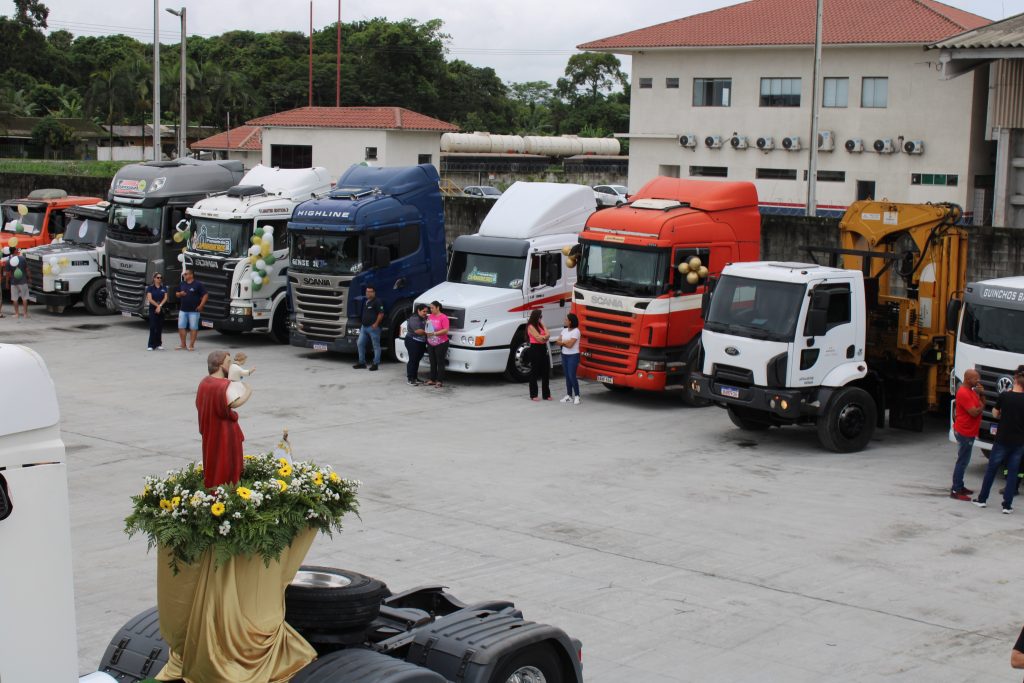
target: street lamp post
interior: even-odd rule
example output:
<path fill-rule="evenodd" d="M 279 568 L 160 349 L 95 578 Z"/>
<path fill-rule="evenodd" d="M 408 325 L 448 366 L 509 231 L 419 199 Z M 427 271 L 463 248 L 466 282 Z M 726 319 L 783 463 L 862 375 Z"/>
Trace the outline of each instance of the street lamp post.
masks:
<path fill-rule="evenodd" d="M 160 120 L 161 116 L 160 107 L 160 60 L 159 13 L 159 0 L 154 0 L 154 33 L 153 56 L 154 69 L 153 102 L 153 157 L 155 161 L 161 160 L 160 140 Z"/>
<path fill-rule="evenodd" d="M 179 158 L 187 155 L 187 134 L 186 97 L 186 8 L 182 6 L 181 10 L 166 9 L 166 11 L 180 18 L 181 31 L 180 80 L 180 116 L 178 136 L 178 154 Z"/>

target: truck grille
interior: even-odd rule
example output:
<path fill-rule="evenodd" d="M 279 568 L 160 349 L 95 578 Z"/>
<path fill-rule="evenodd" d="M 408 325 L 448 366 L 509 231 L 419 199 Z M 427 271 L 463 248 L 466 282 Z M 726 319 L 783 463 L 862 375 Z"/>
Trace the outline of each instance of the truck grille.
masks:
<path fill-rule="evenodd" d="M 42 259 L 29 258 L 25 257 L 26 266 L 32 287 L 39 291 L 43 291 L 43 263 Z"/>
<path fill-rule="evenodd" d="M 347 316 L 346 311 L 349 280 L 341 282 L 334 286 L 327 288 L 299 286 L 297 277 L 289 277 L 292 290 L 292 298 L 295 315 L 295 322 L 297 330 L 308 338 L 331 341 L 345 336 Z"/>
<path fill-rule="evenodd" d="M 577 311 L 580 321 L 582 355 L 581 362 L 584 366 L 598 370 L 611 370 L 630 373 L 636 368 L 637 349 L 629 343 L 634 339 L 635 317 L 633 313 L 592 307 L 579 307 Z"/>
<path fill-rule="evenodd" d="M 1000 392 L 999 387 L 1000 378 L 1008 378 L 1012 385 L 1015 369 L 1004 369 L 979 365 L 975 368 L 979 373 L 981 383 L 985 391 L 985 404 L 978 436 L 978 440 L 991 445 L 994 441 L 994 437 L 990 430 L 992 425 L 999 425 L 999 420 L 992 415 L 996 400 Z"/>
<path fill-rule="evenodd" d="M 208 290 L 209 297 L 203 311 L 202 317 L 208 319 L 216 321 L 227 319 L 231 301 L 230 290 L 233 271 L 200 266 L 193 263 L 191 267 L 195 276 L 204 286 Z"/>
<path fill-rule="evenodd" d="M 107 230 L 107 239 L 126 243 L 141 244 L 151 244 L 159 241 L 160 235 L 155 235 L 146 229 L 135 229 L 131 230 L 116 224 L 109 224 Z"/>
<path fill-rule="evenodd" d="M 110 277 L 112 288 L 111 294 L 117 310 L 135 312 L 141 310 L 145 292 L 146 284 L 145 274 L 122 271 L 111 268 Z"/>
<path fill-rule="evenodd" d="M 713 378 L 716 383 L 720 382 L 735 387 L 747 388 L 754 384 L 753 370 L 722 364 L 714 364 L 712 374 Z"/>

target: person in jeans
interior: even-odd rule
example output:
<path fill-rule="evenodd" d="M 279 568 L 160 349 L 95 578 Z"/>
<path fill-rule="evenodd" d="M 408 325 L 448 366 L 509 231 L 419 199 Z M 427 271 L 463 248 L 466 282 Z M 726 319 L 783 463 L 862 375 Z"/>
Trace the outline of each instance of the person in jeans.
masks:
<path fill-rule="evenodd" d="M 547 346 L 549 334 L 542 321 L 542 312 L 538 309 L 534 309 L 529 316 L 527 326 L 527 335 L 529 342 L 528 356 L 530 364 L 529 387 L 531 401 L 539 401 L 538 392 L 538 380 L 540 380 L 543 400 L 551 400 L 549 383 L 550 363 Z"/>
<path fill-rule="evenodd" d="M 954 469 L 950 497 L 958 500 L 969 501 L 973 491 L 965 487 L 964 475 L 969 464 L 975 440 L 977 438 L 984 408 L 984 390 L 980 382 L 980 374 L 973 368 L 965 371 L 963 384 L 958 388 L 954 401 L 954 412 L 955 416 L 953 430 L 958 446 L 958 455 Z"/>
<path fill-rule="evenodd" d="M 449 338 L 450 320 L 444 313 L 442 304 L 436 300 L 430 303 L 430 314 L 427 319 L 426 333 L 430 363 L 430 379 L 426 384 L 440 388 L 443 387 Z"/>
<path fill-rule="evenodd" d="M 580 361 L 580 344 L 581 334 L 578 328 L 578 317 L 572 313 L 568 313 L 565 319 L 563 328 L 558 339 L 554 343 L 562 348 L 561 353 L 562 365 L 566 383 L 566 395 L 560 400 L 564 403 L 571 402 L 578 405 L 580 401 L 580 393 L 577 372 Z"/>
<path fill-rule="evenodd" d="M 190 270 L 185 270 L 182 275 L 183 280 L 179 286 L 176 296 L 180 301 L 180 306 L 178 320 L 178 328 L 180 343 L 176 350 L 185 350 L 194 351 L 199 329 L 200 315 L 208 300 L 208 293 L 203 284 L 194 278 L 194 273 Z M 190 344 L 186 346 L 186 331 L 191 331 Z"/>
<path fill-rule="evenodd" d="M 1007 480 L 1003 495 L 1002 510 L 1003 514 L 1012 514 L 1012 502 L 1017 490 L 1017 480 L 1024 448 L 1024 366 L 1019 366 L 1015 374 L 1013 390 L 1003 392 L 997 397 L 993 415 L 1000 421 L 980 492 L 973 502 L 979 507 L 986 507 L 988 496 L 995 478 L 1006 462 Z"/>
<path fill-rule="evenodd" d="M 406 323 L 405 345 L 408 354 L 407 371 L 407 383 L 412 386 L 416 386 L 421 383 L 417 375 L 419 365 L 427 349 L 426 323 L 428 307 L 424 302 L 415 305 L 414 313 L 409 318 Z"/>
<path fill-rule="evenodd" d="M 374 355 L 373 360 L 369 367 L 369 371 L 377 371 L 381 361 L 381 327 L 384 316 L 383 304 L 376 297 L 375 287 L 367 286 L 365 292 L 365 299 L 362 312 L 360 332 L 357 341 L 358 362 L 351 367 L 355 369 L 367 368 L 365 347 L 367 342 L 372 342 Z"/>
<path fill-rule="evenodd" d="M 149 324 L 149 338 L 146 350 L 162 350 L 163 308 L 168 298 L 168 292 L 161 274 L 155 274 L 151 285 L 146 288 L 146 299 L 148 304 Z"/>

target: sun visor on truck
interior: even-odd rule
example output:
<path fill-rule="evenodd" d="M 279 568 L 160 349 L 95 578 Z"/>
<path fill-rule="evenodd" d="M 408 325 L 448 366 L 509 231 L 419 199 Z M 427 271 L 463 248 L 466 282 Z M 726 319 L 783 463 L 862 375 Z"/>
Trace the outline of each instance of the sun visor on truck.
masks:
<path fill-rule="evenodd" d="M 721 211 L 738 208 L 758 206 L 758 198 L 755 186 L 748 182 L 714 182 L 663 177 L 658 177 L 644 185 L 639 191 L 630 197 L 631 202 L 643 199 L 671 199 L 688 204 L 691 208 L 708 212 Z"/>
<path fill-rule="evenodd" d="M 526 239 L 547 235 L 581 232 L 588 216 L 595 211 L 596 202 L 593 190 L 587 186 L 557 183 L 534 183 L 521 181 L 515 183 L 497 199 L 482 223 L 478 232 L 479 236 Z"/>
<path fill-rule="evenodd" d="M 6 401 L 3 410 L 3 417 L 0 421 L 0 437 L 53 426 L 59 422 L 59 410 L 52 381 L 41 357 L 35 352 L 23 346 L 8 344 L 0 344 L 0 374 L 3 378 L 4 386 L 17 387 L 18 399 Z M 0 467 L 20 463 L 6 463 L 0 456 Z"/>

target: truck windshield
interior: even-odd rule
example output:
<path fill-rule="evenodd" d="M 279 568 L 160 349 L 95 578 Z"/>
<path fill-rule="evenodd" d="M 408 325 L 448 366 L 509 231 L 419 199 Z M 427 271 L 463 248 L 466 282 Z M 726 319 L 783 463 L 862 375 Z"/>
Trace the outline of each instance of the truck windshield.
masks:
<path fill-rule="evenodd" d="M 356 273 L 362 270 L 361 245 L 360 236 L 355 234 L 345 235 L 326 235 L 310 233 L 293 233 L 289 236 L 291 268 L 337 275 Z"/>
<path fill-rule="evenodd" d="M 191 217 L 191 224 L 192 236 L 190 244 L 191 249 L 201 252 L 231 257 L 239 257 L 246 253 L 252 233 L 252 220 L 227 221 L 198 217 Z"/>
<path fill-rule="evenodd" d="M 159 241 L 161 234 L 161 220 L 162 212 L 161 208 L 143 208 L 120 205 L 114 205 L 111 209 L 109 224 L 110 236 L 115 239 L 120 238 L 133 242 L 146 242 L 151 243 Z"/>
<path fill-rule="evenodd" d="M 97 246 L 103 244 L 107 227 L 107 222 L 100 220 L 75 216 L 70 216 L 68 225 L 64 235 L 64 242 L 86 245 Z"/>
<path fill-rule="evenodd" d="M 521 289 L 523 285 L 526 263 L 526 257 L 502 256 L 457 251 L 453 253 L 447 281 L 458 283 L 500 288 Z"/>
<path fill-rule="evenodd" d="M 722 277 L 715 289 L 705 324 L 706 329 L 738 336 L 779 341 L 792 341 L 804 298 L 805 288 L 804 284 L 745 278 L 726 275 Z"/>
<path fill-rule="evenodd" d="M 638 248 L 598 243 L 581 242 L 582 250 L 577 273 L 577 284 L 583 288 L 612 293 L 617 293 L 640 297 L 655 297 L 667 291 L 669 254 L 667 249 Z"/>
<path fill-rule="evenodd" d="M 6 204 L 2 206 L 2 221 L 3 231 L 11 233 L 18 233 L 17 227 L 20 222 L 22 228 L 21 233 L 32 235 L 39 233 L 44 223 L 45 215 L 45 211 L 40 209 L 29 207 L 29 211 L 24 217 L 18 213 L 16 204 Z"/>
<path fill-rule="evenodd" d="M 960 340 L 965 343 L 981 347 L 1021 354 L 1024 354 L 1024 311 L 969 303 L 964 309 Z"/>

